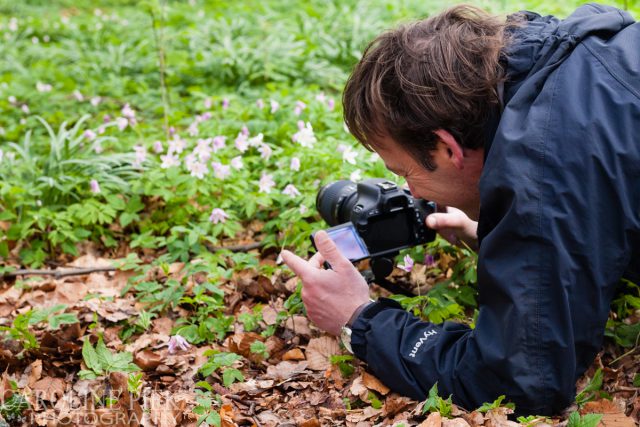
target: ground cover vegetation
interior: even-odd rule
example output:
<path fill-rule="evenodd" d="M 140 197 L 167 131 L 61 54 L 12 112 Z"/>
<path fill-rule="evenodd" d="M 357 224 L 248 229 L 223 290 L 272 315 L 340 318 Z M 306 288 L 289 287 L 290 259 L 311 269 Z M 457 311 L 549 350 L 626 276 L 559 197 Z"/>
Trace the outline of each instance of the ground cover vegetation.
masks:
<path fill-rule="evenodd" d="M 393 177 L 375 156 L 358 146 L 342 124 L 340 98 L 345 80 L 370 38 L 401 21 L 423 17 L 447 7 L 447 2 L 393 1 L 132 1 L 0 1 L 0 6 L 0 404 L 0 425 L 259 425 L 396 425 L 540 425 L 561 423 L 568 426 L 633 425 L 640 411 L 638 354 L 640 287 L 627 281 L 612 307 L 604 350 L 578 385 L 577 403 L 559 418 L 527 417 L 507 420 L 512 406 L 500 396 L 472 412 L 452 405 L 450 396 L 439 396 L 436 383 L 425 402 L 415 402 L 392 393 L 332 338 L 314 328 L 305 317 L 298 280 L 277 261 L 284 246 L 306 255 L 311 231 L 324 226 L 315 210 L 315 196 L 321 185 L 342 178 Z M 434 322 L 457 320 L 473 325 L 476 308 L 475 252 L 438 241 L 402 253 L 391 279 L 414 292 L 414 296 L 393 295 L 412 313 Z M 497 13 L 525 9 L 565 16 L 579 3 L 542 1 L 475 3 Z M 372 295 L 390 295 L 374 285 Z"/>

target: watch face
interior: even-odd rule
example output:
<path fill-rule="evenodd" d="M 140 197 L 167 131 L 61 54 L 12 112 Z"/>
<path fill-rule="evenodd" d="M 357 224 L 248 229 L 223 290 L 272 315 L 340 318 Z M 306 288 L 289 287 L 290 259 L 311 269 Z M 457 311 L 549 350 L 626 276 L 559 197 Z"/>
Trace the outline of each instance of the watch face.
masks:
<path fill-rule="evenodd" d="M 353 354 L 353 351 L 351 345 L 351 336 L 352 332 L 350 328 L 345 326 L 341 328 L 341 334 L 340 336 L 342 343 L 346 349 L 349 353 Z"/>

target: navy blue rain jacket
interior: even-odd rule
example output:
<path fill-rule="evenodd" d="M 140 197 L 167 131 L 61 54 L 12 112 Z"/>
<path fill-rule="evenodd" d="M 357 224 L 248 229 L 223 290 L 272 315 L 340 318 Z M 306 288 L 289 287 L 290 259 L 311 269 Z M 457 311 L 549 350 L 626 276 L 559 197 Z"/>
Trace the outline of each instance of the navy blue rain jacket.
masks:
<path fill-rule="evenodd" d="M 513 41 L 506 50 L 508 80 L 504 86 L 503 110 L 490 146 L 485 147 L 485 163 L 480 183 L 481 203 L 478 231 L 480 243 L 478 263 L 479 314 L 475 329 L 448 321 L 438 325 L 422 321 L 402 310 L 396 302 L 383 299 L 364 310 L 353 323 L 352 347 L 357 356 L 368 363 L 370 370 L 393 390 L 422 401 L 436 380 L 441 396 L 452 394 L 454 402 L 471 410 L 504 394 L 515 404 L 517 414 L 554 414 L 574 401 L 576 380 L 586 371 L 600 349 L 610 305 L 621 277 L 631 277 L 640 263 L 640 28 L 626 12 L 599 5 L 583 5 L 564 21 L 527 12 L 525 25 L 512 31 Z"/>

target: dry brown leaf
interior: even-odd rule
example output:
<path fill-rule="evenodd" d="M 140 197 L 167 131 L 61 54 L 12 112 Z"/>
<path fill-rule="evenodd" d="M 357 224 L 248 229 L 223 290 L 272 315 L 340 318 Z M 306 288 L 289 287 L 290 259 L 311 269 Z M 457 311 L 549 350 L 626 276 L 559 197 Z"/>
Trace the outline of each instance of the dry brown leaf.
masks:
<path fill-rule="evenodd" d="M 581 414 L 594 413 L 603 414 L 599 426 L 606 427 L 634 427 L 635 423 L 633 419 L 626 416 L 623 410 L 614 402 L 604 399 L 586 403 L 581 410 Z"/>
<path fill-rule="evenodd" d="M 160 317 L 152 321 L 153 328 L 153 332 L 157 333 L 157 334 L 169 336 L 173 327 L 174 321 L 167 317 Z"/>
<path fill-rule="evenodd" d="M 427 417 L 428 418 L 418 425 L 418 427 L 441 427 L 442 423 L 442 418 L 440 413 L 438 412 L 433 412 Z"/>
<path fill-rule="evenodd" d="M 286 319 L 284 327 L 292 331 L 297 335 L 304 337 L 311 337 L 311 331 L 308 318 L 304 316 L 295 315 Z"/>
<path fill-rule="evenodd" d="M 368 389 L 364 386 L 362 376 L 360 376 L 355 379 L 351 385 L 350 390 L 351 394 L 360 398 L 364 401 L 366 398 L 367 393 L 368 395 Z"/>
<path fill-rule="evenodd" d="M 60 378 L 45 377 L 35 383 L 32 388 L 37 397 L 43 400 L 54 402 L 58 399 L 64 394 L 66 386 L 64 380 Z"/>
<path fill-rule="evenodd" d="M 270 365 L 267 369 L 267 377 L 280 381 L 288 379 L 297 374 L 303 372 L 307 368 L 308 364 L 307 362 L 298 362 L 284 361 L 274 365 Z"/>
<path fill-rule="evenodd" d="M 29 365 L 28 370 L 29 370 L 29 374 L 27 382 L 28 386 L 33 389 L 34 384 L 41 379 L 42 371 L 42 360 L 38 359 Z"/>
<path fill-rule="evenodd" d="M 451 419 L 443 419 L 442 422 L 442 427 L 470 427 L 469 423 L 465 420 L 462 418 L 455 418 Z M 513 423 L 517 426 L 519 426 L 519 424 L 517 423 Z"/>
<path fill-rule="evenodd" d="M 483 414 L 477 411 L 474 411 L 468 414 L 462 415 L 467 421 L 470 425 L 472 427 L 476 427 L 481 426 L 484 424 L 485 420 Z"/>
<path fill-rule="evenodd" d="M 9 399 L 13 394 L 13 389 L 12 385 L 11 380 L 6 371 L 2 373 L 2 380 L 0 383 L 0 398 L 1 396 L 3 402 L 7 399 Z"/>
<path fill-rule="evenodd" d="M 109 267 L 113 267 L 113 262 L 108 259 L 95 257 L 93 254 L 87 254 L 81 256 L 77 258 L 72 262 L 67 265 L 78 268 Z"/>
<path fill-rule="evenodd" d="M 407 397 L 401 396 L 395 393 L 388 396 L 385 400 L 382 413 L 384 417 L 392 417 L 404 411 L 412 405 L 414 401 Z"/>
<path fill-rule="evenodd" d="M 311 339 L 308 344 L 306 350 L 306 354 L 310 369 L 317 370 L 326 370 L 331 367 L 330 356 L 340 354 L 340 347 L 335 337 L 326 335 L 319 338 Z"/>
<path fill-rule="evenodd" d="M 301 349 L 299 348 L 295 348 L 288 351 L 282 356 L 282 360 L 305 360 L 305 356 Z"/>
<path fill-rule="evenodd" d="M 226 404 L 221 407 L 219 414 L 221 419 L 221 427 L 234 427 L 238 425 L 234 421 L 235 416 L 232 405 Z"/>
<path fill-rule="evenodd" d="M 497 408 L 491 409 L 486 413 L 485 418 L 485 426 L 490 427 L 515 427 L 519 426 L 519 424 L 509 420 L 507 418 L 509 414 L 513 413 L 513 410 L 505 407 L 499 407 Z"/>
<path fill-rule="evenodd" d="M 150 350 L 143 350 L 136 353 L 134 359 L 134 363 L 138 366 L 145 371 L 150 371 L 156 368 L 162 363 L 163 359 L 161 355 Z"/>
<path fill-rule="evenodd" d="M 378 392 L 383 396 L 389 393 L 390 389 L 381 382 L 375 377 L 367 372 L 363 372 L 362 378 L 364 386 L 369 389 L 374 390 Z"/>
<path fill-rule="evenodd" d="M 299 424 L 300 427 L 320 427 L 321 425 L 318 419 L 315 417 L 300 423 Z"/>

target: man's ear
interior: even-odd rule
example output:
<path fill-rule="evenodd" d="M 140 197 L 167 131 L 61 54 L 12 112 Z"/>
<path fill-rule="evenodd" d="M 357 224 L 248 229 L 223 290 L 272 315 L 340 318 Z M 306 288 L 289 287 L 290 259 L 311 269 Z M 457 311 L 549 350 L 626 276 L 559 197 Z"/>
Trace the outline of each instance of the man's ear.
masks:
<path fill-rule="evenodd" d="M 444 149 L 446 150 L 448 159 L 453 162 L 454 166 L 458 169 L 463 169 L 464 165 L 464 155 L 462 147 L 458 143 L 454 137 L 451 133 L 443 129 L 439 129 L 434 131 L 440 140 L 444 145 Z"/>

